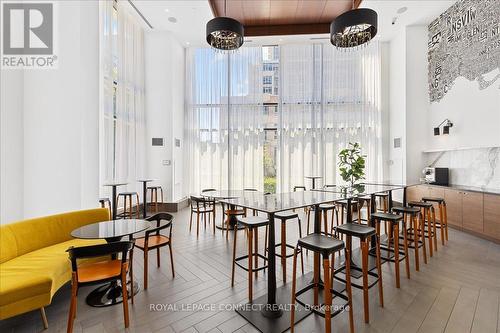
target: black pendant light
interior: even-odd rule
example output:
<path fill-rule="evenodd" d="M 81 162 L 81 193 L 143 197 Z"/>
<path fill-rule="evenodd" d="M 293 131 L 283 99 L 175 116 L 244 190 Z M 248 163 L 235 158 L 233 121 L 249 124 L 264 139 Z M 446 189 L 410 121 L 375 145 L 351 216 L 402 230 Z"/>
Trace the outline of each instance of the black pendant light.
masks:
<path fill-rule="evenodd" d="M 243 45 L 244 35 L 244 27 L 240 22 L 232 18 L 227 17 L 217 17 L 209 21 L 206 26 L 206 37 L 207 43 L 218 50 L 227 51 L 235 50 Z M 226 15 L 226 0 L 224 3 L 224 15 Z"/>
<path fill-rule="evenodd" d="M 354 9 L 353 9 L 344 13 L 339 16 L 331 23 L 330 30 L 330 40 L 333 45 L 339 48 L 347 48 L 356 47 L 365 44 L 375 37 L 377 30 L 378 15 L 374 10 L 367 8 L 362 8 Z"/>

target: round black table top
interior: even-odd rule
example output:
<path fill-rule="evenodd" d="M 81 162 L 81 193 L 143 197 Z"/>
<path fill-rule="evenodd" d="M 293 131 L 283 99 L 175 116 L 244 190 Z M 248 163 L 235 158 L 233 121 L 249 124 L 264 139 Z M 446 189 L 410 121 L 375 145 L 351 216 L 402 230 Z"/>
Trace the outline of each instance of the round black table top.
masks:
<path fill-rule="evenodd" d="M 123 237 L 143 231 L 150 227 L 150 222 L 138 219 L 121 219 L 119 220 L 103 221 L 83 226 L 72 231 L 71 236 L 76 238 L 85 239 L 120 239 Z"/>
<path fill-rule="evenodd" d="M 126 185 L 129 183 L 125 182 L 124 182 L 115 181 L 111 182 L 103 184 L 103 186 L 119 186 Z"/>
<path fill-rule="evenodd" d="M 146 178 L 144 179 L 139 179 L 136 181 L 141 182 L 147 182 L 145 183 L 150 182 L 154 181 L 154 179 L 150 179 Z"/>
<path fill-rule="evenodd" d="M 324 177 L 321 176 L 305 176 L 305 178 L 310 179 L 319 179 Z"/>

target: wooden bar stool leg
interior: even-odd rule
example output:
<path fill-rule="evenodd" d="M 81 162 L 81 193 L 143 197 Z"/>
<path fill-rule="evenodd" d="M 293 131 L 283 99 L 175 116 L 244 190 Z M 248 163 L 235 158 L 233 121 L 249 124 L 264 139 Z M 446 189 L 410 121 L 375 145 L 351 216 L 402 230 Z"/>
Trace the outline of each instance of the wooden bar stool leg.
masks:
<path fill-rule="evenodd" d="M 304 263 L 303 256 L 303 252 L 301 249 L 300 253 L 301 259 L 301 270 L 303 276 L 304 274 Z M 301 222 L 300 218 L 296 218 L 298 219 L 299 233 L 299 238 L 302 238 L 302 231 Z"/>
<path fill-rule="evenodd" d="M 284 221 L 282 219 L 281 224 L 281 247 L 280 245 L 281 251 L 281 260 L 283 276 L 283 283 L 286 284 L 286 225 Z"/>
<path fill-rule="evenodd" d="M 255 252 L 254 264 L 255 268 L 259 267 L 258 266 L 258 260 L 259 258 L 257 254 L 258 254 L 258 228 L 254 228 L 254 254 Z M 259 276 L 258 275 L 258 271 L 256 270 L 255 273 L 255 277 Z"/>
<path fill-rule="evenodd" d="M 291 310 L 290 321 L 291 319 L 290 325 L 291 333 L 293 333 L 295 324 L 294 322 L 295 318 L 295 314 L 296 296 L 295 297 L 296 290 L 296 286 L 297 256 L 298 247 L 295 247 L 294 251 L 293 262 L 292 280 L 291 301 L 291 306 L 292 304 Z"/>
<path fill-rule="evenodd" d="M 433 232 L 434 247 L 435 251 L 438 251 L 437 240 L 437 235 L 436 216 L 434 207 L 431 207 L 431 216 L 432 220 Z"/>
<path fill-rule="evenodd" d="M 417 220 L 415 215 L 411 215 L 410 220 L 411 218 L 411 224 L 413 225 L 412 230 L 413 228 L 413 241 L 414 249 L 415 263 L 415 267 L 416 271 L 419 271 L 419 238 L 418 233 L 419 235 L 418 229 Z"/>
<path fill-rule="evenodd" d="M 400 277 L 399 256 L 399 223 L 395 223 L 392 228 L 393 230 L 394 250 L 394 261 L 395 267 L 396 283 L 396 287 L 400 289 Z"/>
<path fill-rule="evenodd" d="M 406 223 L 406 219 L 404 219 L 403 222 L 403 230 L 404 244 L 405 262 L 406 274 L 408 279 L 410 279 L 410 267 L 409 262 L 408 243 L 407 228 Z"/>
<path fill-rule="evenodd" d="M 384 307 L 383 287 L 382 274 L 381 263 L 380 242 L 380 234 L 378 230 L 376 233 L 376 261 L 378 276 L 379 299 L 380 307 Z"/>
<path fill-rule="evenodd" d="M 231 283 L 231 287 L 234 287 L 235 270 L 236 260 L 236 254 L 237 236 L 237 225 L 235 225 L 234 227 L 234 231 L 233 250 L 233 257 L 232 268 Z"/>
<path fill-rule="evenodd" d="M 138 220 L 140 217 L 140 201 L 139 196 L 140 195 L 136 194 L 136 200 L 137 204 L 136 209 L 136 213 Z"/>
<path fill-rule="evenodd" d="M 443 202 L 443 211 L 445 226 L 445 231 L 446 241 L 448 241 L 448 228 L 447 211 L 447 207 L 445 202 Z"/>
<path fill-rule="evenodd" d="M 352 245 L 349 241 L 346 245 L 345 265 L 346 265 L 345 273 L 346 285 L 346 294 L 347 292 L 349 310 L 348 312 L 350 333 L 354 333 L 353 307 L 352 300 L 351 274 L 351 267 L 350 269 L 351 261 L 351 251 Z"/>
<path fill-rule="evenodd" d="M 427 264 L 427 254 L 425 236 L 425 219 L 421 211 L 420 210 L 418 218 L 419 220 L 419 227 L 418 232 L 422 241 L 422 247 L 423 251 L 424 263 Z"/>
<path fill-rule="evenodd" d="M 323 213 L 324 222 L 324 226 L 325 234 L 328 235 L 328 221 L 327 210 L 324 210 Z"/>
<path fill-rule="evenodd" d="M 427 229 L 428 241 L 430 257 L 433 257 L 433 248 L 432 225 L 431 220 L 430 209 L 426 208 L 424 208 L 424 214 L 427 221 Z"/>
<path fill-rule="evenodd" d="M 369 298 L 368 291 L 369 293 L 368 286 L 368 242 L 366 238 L 361 240 L 362 264 L 362 269 L 363 291 L 364 314 L 365 323 L 369 323 Z M 351 238 L 351 236 L 349 235 L 346 237 Z M 350 244 L 353 241 L 349 241 Z"/>
<path fill-rule="evenodd" d="M 445 235 L 444 233 L 445 227 L 443 213 L 443 207 L 442 203 L 439 203 L 439 214 L 440 226 L 440 230 L 441 236 L 440 234 L 442 246 L 446 245 L 445 244 Z"/>
<path fill-rule="evenodd" d="M 324 282 L 324 287 L 325 319 L 325 332 L 330 333 L 331 331 L 331 318 L 332 298 L 330 282 L 331 281 L 330 276 L 330 262 L 328 254 L 323 254 Z"/>
<path fill-rule="evenodd" d="M 252 302 L 253 298 L 253 233 L 251 229 L 249 229 L 248 232 L 248 292 L 249 302 Z"/>

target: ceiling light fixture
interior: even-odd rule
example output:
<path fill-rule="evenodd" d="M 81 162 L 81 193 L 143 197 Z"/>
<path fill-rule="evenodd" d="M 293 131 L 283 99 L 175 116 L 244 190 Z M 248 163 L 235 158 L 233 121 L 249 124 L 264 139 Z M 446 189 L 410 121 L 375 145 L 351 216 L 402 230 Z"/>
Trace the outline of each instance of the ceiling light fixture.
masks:
<path fill-rule="evenodd" d="M 374 38 L 377 33 L 377 27 L 378 15 L 374 10 L 367 8 L 362 8 L 354 9 L 354 2 L 353 0 L 352 10 L 346 12 L 337 17 L 330 25 L 330 40 L 332 44 L 338 48 L 350 48 L 360 46 L 368 42 Z"/>
<path fill-rule="evenodd" d="M 232 18 L 225 16 L 227 11 L 227 1 L 225 0 L 224 3 L 224 17 L 217 17 L 206 23 L 206 39 L 208 44 L 217 50 L 228 51 L 236 50 L 243 45 L 244 39 L 244 27 L 240 22 Z"/>

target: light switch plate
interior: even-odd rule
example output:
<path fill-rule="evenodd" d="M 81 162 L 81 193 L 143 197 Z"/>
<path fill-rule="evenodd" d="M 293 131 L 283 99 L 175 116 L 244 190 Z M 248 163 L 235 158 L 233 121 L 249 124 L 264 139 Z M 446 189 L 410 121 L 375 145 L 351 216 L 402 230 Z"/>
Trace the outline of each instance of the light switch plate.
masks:
<path fill-rule="evenodd" d="M 168 166 L 171 165 L 171 160 L 163 160 L 162 163 L 164 166 Z"/>

